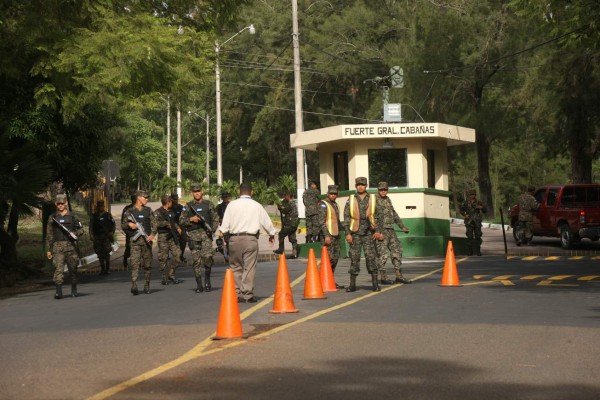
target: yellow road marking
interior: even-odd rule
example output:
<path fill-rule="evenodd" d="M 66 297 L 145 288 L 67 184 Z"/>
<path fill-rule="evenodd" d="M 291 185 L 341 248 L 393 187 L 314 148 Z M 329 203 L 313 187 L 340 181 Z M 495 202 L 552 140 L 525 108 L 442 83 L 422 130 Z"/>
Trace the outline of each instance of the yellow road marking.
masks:
<path fill-rule="evenodd" d="M 583 281 L 591 281 L 597 278 L 600 278 L 600 275 L 592 275 L 590 276 L 585 276 L 578 278 L 578 280 Z"/>
<path fill-rule="evenodd" d="M 516 275 L 503 275 L 501 276 L 497 276 L 492 279 L 495 280 L 508 280 L 512 277 L 518 276 Z"/>
<path fill-rule="evenodd" d="M 547 279 L 553 281 L 568 279 L 566 278 L 568 278 L 576 276 L 574 275 L 557 275 L 559 276 L 554 276 Z"/>
<path fill-rule="evenodd" d="M 520 258 L 520 256 L 507 256 L 507 260 L 510 260 L 516 258 Z"/>
<path fill-rule="evenodd" d="M 539 282 L 537 285 L 538 286 L 552 286 L 571 287 L 576 287 L 580 285 L 574 284 L 557 284 L 556 282 L 549 279 L 548 280 L 544 280 Z"/>
<path fill-rule="evenodd" d="M 484 278 L 489 276 L 491 275 L 474 275 L 473 278 L 477 280 L 483 279 Z"/>
<path fill-rule="evenodd" d="M 595 256 L 590 258 L 593 260 L 600 260 L 600 256 Z"/>
<path fill-rule="evenodd" d="M 526 256 L 528 257 L 524 257 L 523 260 L 530 261 L 534 260 L 538 258 L 538 256 Z"/>
<path fill-rule="evenodd" d="M 545 260 L 549 261 L 561 259 L 560 258 L 559 256 L 548 256 L 550 257 L 546 257 Z"/>
<path fill-rule="evenodd" d="M 573 256 L 568 258 L 570 259 L 568 260 L 580 260 L 584 258 L 583 256 Z"/>
<path fill-rule="evenodd" d="M 404 286 L 403 284 L 398 284 L 383 289 L 379 292 L 372 292 L 332 307 L 328 308 L 286 324 L 254 336 L 250 339 L 246 340 L 235 340 L 226 343 L 217 348 L 212 349 L 207 351 L 206 348 L 213 342 L 211 338 L 216 332 L 213 333 L 193 348 L 178 358 L 123 382 L 111 387 L 88 398 L 88 400 L 103 400 L 143 382 L 192 360 L 222 351 L 226 349 L 238 346 L 246 343 L 250 340 L 266 337 L 310 320 L 388 291 Z M 258 310 L 263 308 L 273 300 L 272 295 L 239 315 L 241 319 L 246 318 Z M 440 268 L 412 279 L 414 281 L 419 280 L 444 270 Z M 294 286 L 304 279 L 305 273 L 289 285 Z M 466 259 L 466 257 L 455 261 L 458 263 Z"/>
<path fill-rule="evenodd" d="M 533 280 L 545 277 L 546 275 L 528 275 L 530 276 L 526 276 L 519 278 L 522 280 Z"/>
<path fill-rule="evenodd" d="M 489 281 L 482 281 L 466 283 L 461 284 L 464 286 L 479 285 L 484 284 L 488 284 L 503 283 L 503 281 L 491 280 Z"/>

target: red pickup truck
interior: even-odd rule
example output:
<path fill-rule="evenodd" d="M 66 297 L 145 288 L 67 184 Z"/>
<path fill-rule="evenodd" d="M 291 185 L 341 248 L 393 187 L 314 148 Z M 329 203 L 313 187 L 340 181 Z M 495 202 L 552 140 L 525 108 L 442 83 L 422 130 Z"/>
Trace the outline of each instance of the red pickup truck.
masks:
<path fill-rule="evenodd" d="M 596 242 L 600 237 L 600 184 L 570 184 L 566 185 L 545 186 L 537 189 L 534 196 L 539 204 L 539 207 L 533 218 L 533 236 L 559 237 L 562 247 L 566 249 L 571 248 L 573 244 L 579 243 L 582 238 L 588 238 Z M 510 222 L 515 240 L 517 240 L 517 229 L 519 208 L 517 204 L 510 209 Z"/>

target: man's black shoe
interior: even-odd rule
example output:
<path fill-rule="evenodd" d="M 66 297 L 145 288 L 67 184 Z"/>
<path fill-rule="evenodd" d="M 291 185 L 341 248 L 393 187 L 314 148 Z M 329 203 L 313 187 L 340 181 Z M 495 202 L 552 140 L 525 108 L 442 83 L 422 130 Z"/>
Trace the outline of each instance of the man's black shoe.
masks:
<path fill-rule="evenodd" d="M 283 252 L 283 250 L 279 249 L 275 249 L 277 250 L 273 250 L 273 253 L 278 254 L 282 254 Z"/>
<path fill-rule="evenodd" d="M 403 277 L 397 277 L 394 283 L 412 284 L 412 281 L 407 279 Z"/>
<path fill-rule="evenodd" d="M 381 279 L 380 283 L 382 284 L 389 285 L 393 284 L 394 282 L 388 279 Z"/>
<path fill-rule="evenodd" d="M 173 277 L 171 277 L 167 278 L 174 284 L 179 284 L 180 282 L 179 280 Z"/>
<path fill-rule="evenodd" d="M 131 290 L 131 293 L 135 296 L 139 294 L 139 291 L 137 287 L 133 287 Z"/>
<path fill-rule="evenodd" d="M 254 297 L 250 297 L 252 298 L 246 299 L 246 303 L 257 303 L 257 299 Z"/>

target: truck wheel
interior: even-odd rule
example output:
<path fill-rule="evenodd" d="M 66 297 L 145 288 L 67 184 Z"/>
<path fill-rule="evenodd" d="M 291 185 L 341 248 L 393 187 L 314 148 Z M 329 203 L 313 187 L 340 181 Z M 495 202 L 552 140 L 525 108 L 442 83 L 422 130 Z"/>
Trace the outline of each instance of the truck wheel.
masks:
<path fill-rule="evenodd" d="M 512 222 L 513 238 L 514 238 L 515 242 L 519 243 L 519 237 L 520 225 L 518 220 L 516 220 Z"/>
<path fill-rule="evenodd" d="M 571 248 L 574 240 L 573 237 L 572 233 L 568 225 L 569 224 L 564 224 L 560 225 L 560 238 L 561 246 L 563 249 L 567 249 Z"/>

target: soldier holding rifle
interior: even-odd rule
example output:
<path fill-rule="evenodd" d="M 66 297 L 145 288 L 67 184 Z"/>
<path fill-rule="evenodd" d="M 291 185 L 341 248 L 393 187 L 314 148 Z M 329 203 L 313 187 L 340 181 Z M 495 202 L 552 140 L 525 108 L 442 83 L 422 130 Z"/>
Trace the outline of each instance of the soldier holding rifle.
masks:
<path fill-rule="evenodd" d="M 130 262 L 132 286 L 131 287 L 131 292 L 134 296 L 139 294 L 137 283 L 140 269 L 144 270 L 145 285 L 144 286 L 144 293 L 150 294 L 150 285 L 152 262 L 152 243 L 157 233 L 157 226 L 155 217 L 150 207 L 146 206 L 149 197 L 146 191 L 138 190 L 135 194 L 135 205 L 124 213 L 124 217 L 121 222 L 122 229 L 126 232 L 130 245 L 131 251 Z"/>
<path fill-rule="evenodd" d="M 77 268 L 80 257 L 78 243 L 78 239 L 83 233 L 83 226 L 75 215 L 67 210 L 68 205 L 66 195 L 60 194 L 56 196 L 55 203 L 57 211 L 49 216 L 46 229 L 47 258 L 51 260 L 55 269 L 54 274 L 54 281 L 56 288 L 54 299 L 63 299 L 62 286 L 64 278 L 64 268 L 65 262 L 71 277 L 71 297 L 77 297 Z"/>
<path fill-rule="evenodd" d="M 211 290 L 211 280 L 210 282 L 211 269 L 214 263 L 213 257 L 215 253 L 212 244 L 212 237 L 213 233 L 218 227 L 219 221 L 219 217 L 214 206 L 210 201 L 203 199 L 203 193 L 202 186 L 198 183 L 193 183 L 191 188 L 193 199 L 185 205 L 180 218 L 180 224 L 186 229 L 188 237 L 188 245 L 192 254 L 192 263 L 197 284 L 196 293 L 200 293 L 206 290 L 207 292 Z M 203 287 L 201 270 L 204 269 L 205 282 Z"/>
<path fill-rule="evenodd" d="M 161 199 L 162 206 L 154 212 L 157 223 L 158 239 L 158 256 L 162 281 L 162 285 L 167 285 L 168 281 L 178 285 L 179 280 L 175 278 L 175 272 L 181 261 L 181 251 L 179 245 L 182 231 L 175 219 L 176 218 L 172 209 L 173 201 L 171 197 L 165 195 Z M 169 260 L 169 253 L 172 257 L 171 263 Z"/>

